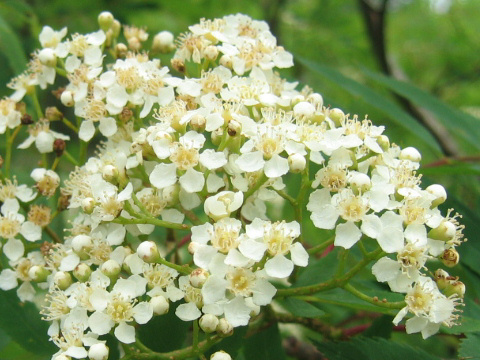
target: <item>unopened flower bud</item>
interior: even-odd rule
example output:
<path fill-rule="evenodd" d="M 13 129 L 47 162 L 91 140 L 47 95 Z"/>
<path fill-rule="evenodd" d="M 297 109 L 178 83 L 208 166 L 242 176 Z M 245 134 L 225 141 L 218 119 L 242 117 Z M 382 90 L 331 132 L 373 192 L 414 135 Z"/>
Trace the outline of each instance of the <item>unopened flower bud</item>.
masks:
<path fill-rule="evenodd" d="M 421 161 L 421 156 L 420 152 L 416 149 L 412 147 L 408 147 L 401 150 L 399 158 L 402 160 L 409 160 L 413 162 L 417 162 L 417 163 Z"/>
<path fill-rule="evenodd" d="M 202 268 L 198 268 L 191 272 L 190 276 L 189 274 L 189 279 L 190 283 L 193 287 L 200 288 L 202 287 L 209 276 L 209 272 Z"/>
<path fill-rule="evenodd" d="M 79 263 L 73 271 L 73 275 L 77 280 L 81 282 L 85 282 L 89 280 L 92 272 L 91 267 L 84 263 Z"/>
<path fill-rule="evenodd" d="M 98 20 L 99 28 L 105 32 L 111 28 L 113 24 L 114 20 L 114 18 L 113 14 L 107 11 L 104 11 L 100 13 L 97 20 Z"/>
<path fill-rule="evenodd" d="M 167 299 L 163 296 L 161 295 L 157 295 L 159 296 L 153 296 L 150 301 L 151 306 L 152 305 L 153 309 L 153 313 L 156 315 L 163 315 L 169 312 L 169 303 Z"/>
<path fill-rule="evenodd" d="M 171 32 L 167 31 L 161 31 L 154 36 L 152 45 L 152 49 L 154 52 L 167 53 L 168 53 L 174 50 L 175 48 L 174 40 L 174 36 Z"/>
<path fill-rule="evenodd" d="M 293 111 L 295 116 L 301 119 L 308 118 L 310 118 L 315 112 L 315 108 L 310 102 L 302 101 L 304 102 L 300 102 L 294 106 Z"/>
<path fill-rule="evenodd" d="M 445 249 L 441 257 L 441 260 L 444 265 L 449 267 L 453 267 L 458 264 L 459 260 L 459 253 L 454 249 L 455 248 Z"/>
<path fill-rule="evenodd" d="M 428 233 L 428 237 L 434 240 L 439 240 L 447 242 L 450 241 L 455 238 L 456 232 L 456 226 L 452 223 L 449 221 L 442 221 L 438 227 L 430 230 Z"/>
<path fill-rule="evenodd" d="M 95 207 L 95 202 L 93 198 L 89 197 L 86 198 L 81 201 L 82 210 L 87 214 L 91 214 L 93 211 Z"/>
<path fill-rule="evenodd" d="M 211 314 L 205 314 L 200 318 L 199 323 L 200 328 L 206 333 L 210 333 L 215 332 L 219 323 L 219 320 L 215 315 Z"/>
<path fill-rule="evenodd" d="M 60 290 L 66 290 L 72 283 L 73 282 L 70 273 L 61 271 L 58 272 L 54 274 L 54 281 L 55 285 L 57 285 Z"/>
<path fill-rule="evenodd" d="M 137 255 L 144 261 L 148 263 L 157 263 L 160 258 L 160 256 L 156 243 L 152 241 L 144 241 L 138 246 L 137 251 Z"/>
<path fill-rule="evenodd" d="M 250 313 L 250 317 L 253 317 L 258 316 L 261 310 L 260 306 L 254 303 L 252 297 L 248 297 L 250 298 L 246 298 L 245 301 L 246 305 L 251 309 Z"/>
<path fill-rule="evenodd" d="M 204 116 L 199 114 L 194 114 L 190 120 L 190 125 L 192 129 L 200 133 L 204 131 L 206 126 L 206 120 Z"/>
<path fill-rule="evenodd" d="M 66 144 L 65 140 L 61 139 L 55 139 L 54 143 L 53 144 L 53 149 L 57 157 L 63 156 L 62 155 L 66 148 Z"/>
<path fill-rule="evenodd" d="M 342 110 L 337 108 L 334 108 L 329 111 L 329 118 L 334 122 L 336 126 L 340 126 L 344 123 L 345 119 L 345 115 L 343 111 Z"/>
<path fill-rule="evenodd" d="M 39 282 L 44 282 L 50 274 L 50 272 L 43 266 L 34 265 L 29 269 L 28 274 L 29 278 L 33 281 L 38 283 Z"/>
<path fill-rule="evenodd" d="M 50 67 L 55 67 L 57 60 L 56 54 L 55 53 L 53 49 L 49 48 L 43 48 L 38 54 L 38 60 L 44 65 Z"/>
<path fill-rule="evenodd" d="M 236 120 L 232 119 L 233 120 L 230 120 L 227 127 L 227 131 L 229 136 L 233 137 L 240 134 L 242 129 L 242 127 L 240 123 Z"/>
<path fill-rule="evenodd" d="M 291 172 L 294 173 L 299 173 L 303 171 L 305 169 L 306 165 L 306 160 L 304 156 L 297 153 L 295 153 L 288 156 L 288 164 Z"/>
<path fill-rule="evenodd" d="M 134 36 L 132 37 L 130 37 L 127 42 L 128 42 L 128 48 L 133 51 L 138 51 L 141 49 L 142 45 L 141 41 L 138 38 Z"/>
<path fill-rule="evenodd" d="M 112 25 L 111 28 L 112 32 L 113 30 L 113 35 L 115 38 L 119 36 L 121 31 L 121 24 L 118 20 L 114 20 Z"/>
<path fill-rule="evenodd" d="M 316 108 L 320 109 L 322 108 L 324 103 L 322 95 L 318 93 L 313 93 L 309 95 L 308 94 L 307 101 L 308 101 L 312 103 Z"/>
<path fill-rule="evenodd" d="M 118 43 L 115 47 L 115 54 L 116 58 L 125 58 L 128 52 L 128 48 L 125 44 L 121 43 Z"/>
<path fill-rule="evenodd" d="M 29 114 L 26 113 L 22 115 L 21 120 L 21 124 L 24 125 L 29 125 L 34 123 L 32 122 L 34 122 L 32 118 Z"/>
<path fill-rule="evenodd" d="M 162 196 L 164 201 L 165 201 L 167 206 L 172 206 L 178 203 L 180 188 L 178 184 L 176 184 L 167 187 L 163 189 Z"/>
<path fill-rule="evenodd" d="M 193 255 L 198 247 L 198 244 L 194 242 L 190 242 L 188 245 L 187 249 L 190 254 Z"/>
<path fill-rule="evenodd" d="M 46 118 L 50 121 L 61 121 L 63 118 L 63 113 L 59 111 L 57 107 L 53 106 L 51 107 L 47 107 L 45 110 L 45 114 Z"/>
<path fill-rule="evenodd" d="M 119 173 L 118 168 L 110 164 L 106 164 L 102 169 L 102 175 L 103 179 L 109 182 L 112 182 L 118 177 Z"/>
<path fill-rule="evenodd" d="M 364 193 L 370 189 L 371 185 L 371 181 L 369 176 L 363 173 L 358 172 L 354 172 L 352 171 L 349 178 L 349 182 L 352 186 L 352 190 L 357 194 L 362 193 Z"/>
<path fill-rule="evenodd" d="M 225 337 L 229 336 L 233 334 L 233 327 L 225 318 L 221 318 L 220 320 L 219 318 L 219 322 L 216 329 L 217 333 L 220 337 Z"/>
<path fill-rule="evenodd" d="M 67 209 L 70 203 L 70 196 L 66 194 L 61 194 L 59 198 L 58 199 L 57 205 L 57 209 L 59 212 L 63 211 Z"/>
<path fill-rule="evenodd" d="M 112 259 L 109 259 L 101 265 L 101 272 L 105 275 L 111 279 L 116 279 L 120 273 L 121 271 L 121 267 L 118 263 L 118 262 Z"/>
<path fill-rule="evenodd" d="M 209 60 L 212 61 L 216 60 L 216 57 L 217 59 L 219 53 L 217 47 L 212 45 L 208 46 L 207 46 L 204 52 L 205 57 Z"/>
<path fill-rule="evenodd" d="M 89 258 L 88 251 L 91 249 L 93 245 L 92 240 L 90 236 L 83 234 L 82 234 L 75 236 L 72 240 L 71 245 L 73 250 L 79 257 L 83 259 L 87 259 Z"/>
<path fill-rule="evenodd" d="M 227 353 L 223 351 L 218 351 L 211 355 L 210 360 L 232 360 L 231 356 Z"/>
<path fill-rule="evenodd" d="M 383 151 L 387 151 L 390 147 L 390 142 L 388 137 L 384 135 L 381 135 L 376 138 L 377 143 L 381 148 Z"/>
<path fill-rule="evenodd" d="M 448 297 L 452 295 L 456 295 L 460 298 L 464 298 L 464 296 L 466 289 L 465 285 L 463 282 L 456 280 L 446 289 L 445 290 L 444 294 Z"/>
<path fill-rule="evenodd" d="M 445 189 L 442 185 L 436 184 L 432 184 L 426 188 L 426 191 L 435 196 L 435 198 L 432 202 L 431 207 L 434 208 L 441 204 L 445 202 L 447 198 L 447 194 Z"/>
<path fill-rule="evenodd" d="M 43 168 L 36 168 L 31 172 L 31 176 L 36 182 L 36 187 L 41 194 L 46 197 L 51 197 L 56 191 L 56 190 L 60 184 L 60 177 L 55 172 L 51 170 L 47 170 Z"/>
<path fill-rule="evenodd" d="M 67 107 L 71 107 L 74 106 L 75 103 L 73 95 L 71 91 L 67 90 L 66 90 L 61 93 L 60 99 L 63 105 Z"/>
<path fill-rule="evenodd" d="M 91 345 L 88 352 L 88 356 L 90 360 L 107 360 L 109 355 L 109 348 L 103 343 L 98 343 Z"/>
<path fill-rule="evenodd" d="M 219 64 L 225 67 L 225 68 L 232 69 L 233 65 L 233 62 L 231 56 L 227 55 L 222 55 L 219 61 Z"/>

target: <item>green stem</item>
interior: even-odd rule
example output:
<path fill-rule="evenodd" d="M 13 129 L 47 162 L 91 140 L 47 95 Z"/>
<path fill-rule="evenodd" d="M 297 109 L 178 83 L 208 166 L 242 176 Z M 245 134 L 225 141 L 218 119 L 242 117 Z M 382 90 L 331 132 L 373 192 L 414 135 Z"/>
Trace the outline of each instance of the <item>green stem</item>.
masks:
<path fill-rule="evenodd" d="M 194 320 L 193 323 L 193 342 L 192 346 L 193 350 L 197 350 L 198 349 L 199 337 L 199 325 L 198 320 Z"/>
<path fill-rule="evenodd" d="M 169 267 L 176 270 L 180 273 L 187 275 L 188 275 L 194 270 L 191 268 L 186 264 L 184 265 L 179 265 L 168 261 L 162 257 L 160 255 L 160 258 L 156 261 L 159 263 Z"/>
<path fill-rule="evenodd" d="M 64 149 L 63 154 L 69 162 L 71 162 L 73 165 L 78 166 L 80 165 L 78 161 L 66 150 L 65 151 Z"/>
<path fill-rule="evenodd" d="M 62 118 L 62 122 L 68 127 L 76 133 L 78 133 L 79 129 L 71 122 L 67 119 L 66 118 Z"/>
<path fill-rule="evenodd" d="M 177 229 L 182 230 L 186 230 L 190 229 L 190 226 L 186 224 L 181 224 L 165 221 L 155 218 L 147 217 L 143 217 L 136 219 L 128 219 L 119 217 L 113 220 L 112 222 L 126 225 L 131 224 L 150 224 L 166 228 Z"/>
<path fill-rule="evenodd" d="M 371 261 L 375 259 L 384 254 L 380 248 L 370 253 L 366 257 L 360 261 L 355 265 L 346 273 L 341 277 L 332 279 L 325 282 L 308 286 L 294 288 L 284 289 L 278 289 L 275 298 L 281 298 L 290 296 L 309 295 L 339 287 L 343 287 L 351 278 L 359 272 Z"/>
<path fill-rule="evenodd" d="M 10 128 L 7 127 L 6 132 L 7 144 L 6 148 L 5 167 L 5 177 L 8 178 L 10 177 L 10 168 L 12 155 L 12 151 L 13 143 L 16 137 L 21 129 L 21 126 L 19 126 L 14 130 L 15 131 L 11 134 Z"/>
<path fill-rule="evenodd" d="M 296 199 L 291 196 L 284 191 L 282 190 L 275 190 L 277 193 L 279 195 L 286 200 L 292 205 L 292 207 L 296 208 L 298 205 Z"/>
<path fill-rule="evenodd" d="M 342 287 L 347 291 L 359 298 L 374 305 L 385 308 L 394 309 L 401 309 L 406 306 L 406 305 L 405 301 L 393 302 L 389 302 L 380 300 L 376 297 L 371 297 L 363 293 L 354 287 L 350 284 L 346 284 Z"/>
<path fill-rule="evenodd" d="M 42 229 L 50 236 L 50 237 L 54 242 L 55 243 L 62 243 L 62 240 L 60 238 L 50 227 L 47 226 Z"/>
<path fill-rule="evenodd" d="M 34 104 L 35 109 L 37 114 L 38 120 L 39 120 L 44 117 L 41 105 L 40 105 L 36 90 L 37 89 L 34 89 L 31 96 Z"/>
<path fill-rule="evenodd" d="M 268 178 L 263 172 L 262 175 L 257 181 L 254 186 L 247 191 L 244 195 L 244 205 L 246 201 L 246 200 L 258 190 L 268 179 Z"/>
<path fill-rule="evenodd" d="M 125 346 L 129 349 L 125 349 L 127 354 L 121 360 L 182 360 L 195 357 L 206 352 L 210 348 L 214 345 L 223 339 L 220 337 L 216 336 L 198 343 L 196 350 L 191 346 L 183 349 L 165 353 L 152 352 L 142 353 L 136 353 L 134 346 Z"/>
<path fill-rule="evenodd" d="M 80 140 L 80 145 L 79 160 L 81 164 L 84 164 L 86 161 L 87 156 L 88 142 L 86 142 L 82 140 Z"/>
<path fill-rule="evenodd" d="M 322 243 L 311 248 L 307 250 L 308 254 L 311 255 L 315 254 L 324 250 L 325 249 L 334 242 L 335 238 L 335 236 L 332 236 L 332 237 Z"/>

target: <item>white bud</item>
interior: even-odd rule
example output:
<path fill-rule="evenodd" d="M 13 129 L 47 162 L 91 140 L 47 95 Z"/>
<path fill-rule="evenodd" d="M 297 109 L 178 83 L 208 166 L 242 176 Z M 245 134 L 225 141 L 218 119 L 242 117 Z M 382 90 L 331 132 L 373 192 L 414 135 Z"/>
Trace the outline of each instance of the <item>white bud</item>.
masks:
<path fill-rule="evenodd" d="M 303 101 L 305 102 L 300 102 L 294 106 L 293 111 L 294 111 L 294 115 L 300 118 L 309 117 L 313 116 L 315 112 L 315 108 L 311 103 L 307 102 Z"/>
<path fill-rule="evenodd" d="M 54 283 L 58 286 L 60 290 L 66 290 L 72 283 L 72 279 L 71 275 L 67 272 L 60 271 L 54 274 Z"/>
<path fill-rule="evenodd" d="M 89 197 L 86 198 L 81 201 L 82 209 L 85 213 L 90 214 L 93 212 L 95 206 L 95 202 L 93 198 Z"/>
<path fill-rule="evenodd" d="M 175 48 L 174 40 L 174 36 L 171 32 L 167 31 L 161 31 L 155 35 L 153 39 L 152 50 L 157 51 L 163 53 L 167 53 L 173 51 Z"/>
<path fill-rule="evenodd" d="M 217 331 L 218 335 L 222 337 L 229 336 L 233 333 L 233 327 L 225 318 L 221 318 L 219 321 L 216 331 Z"/>
<path fill-rule="evenodd" d="M 447 194 L 445 189 L 442 185 L 436 184 L 432 184 L 426 188 L 426 191 L 435 196 L 435 200 L 432 201 L 432 207 L 436 207 L 441 204 L 445 202 L 447 198 Z"/>
<path fill-rule="evenodd" d="M 71 244 L 73 249 L 75 253 L 80 254 L 92 247 L 92 240 L 90 236 L 82 234 L 81 234 L 74 237 Z"/>
<path fill-rule="evenodd" d="M 447 242 L 453 240 L 456 235 L 456 227 L 454 224 L 449 221 L 442 221 L 439 226 L 435 228 L 430 230 L 428 233 L 428 237 L 435 240 L 438 240 Z"/>
<path fill-rule="evenodd" d="M 156 243 L 152 241 L 144 241 L 138 246 L 137 251 L 137 255 L 144 261 L 148 263 L 153 263 L 157 262 L 160 258 L 160 256 Z"/>
<path fill-rule="evenodd" d="M 30 268 L 28 272 L 28 276 L 32 281 L 37 282 L 42 282 L 46 281 L 47 278 L 50 273 L 48 270 L 46 270 L 44 266 L 41 266 L 35 265 Z"/>
<path fill-rule="evenodd" d="M 192 273 L 189 275 L 189 279 L 190 283 L 193 287 L 200 288 L 201 288 L 207 279 L 209 275 L 208 271 L 205 270 L 201 268 L 198 268 L 191 272 Z"/>
<path fill-rule="evenodd" d="M 216 46 L 210 45 L 211 46 L 207 46 L 204 52 L 205 57 L 209 60 L 215 60 L 217 57 L 219 52 Z"/>
<path fill-rule="evenodd" d="M 46 48 L 41 50 L 38 54 L 38 58 L 41 63 L 46 66 L 53 67 L 56 65 L 57 58 L 55 52 L 50 48 Z"/>
<path fill-rule="evenodd" d="M 113 24 L 114 20 L 114 16 L 110 12 L 106 11 L 100 13 L 97 20 L 100 28 L 101 29 L 106 32 L 106 31 L 110 29 L 110 28 Z"/>
<path fill-rule="evenodd" d="M 305 169 L 306 165 L 306 160 L 304 156 L 296 153 L 289 155 L 288 160 L 288 164 L 291 172 L 294 173 L 299 173 L 301 172 Z"/>
<path fill-rule="evenodd" d="M 151 298 L 150 303 L 152 305 L 153 309 L 153 313 L 156 315 L 162 315 L 168 313 L 169 309 L 169 303 L 167 299 L 163 296 L 162 295 L 158 295 Z"/>
<path fill-rule="evenodd" d="M 75 104 L 72 92 L 68 90 L 66 90 L 62 92 L 60 99 L 63 105 L 67 107 L 71 107 Z"/>
<path fill-rule="evenodd" d="M 230 360 L 232 359 L 230 355 L 227 353 L 223 351 L 218 351 L 211 355 L 210 360 Z"/>
<path fill-rule="evenodd" d="M 110 164 L 106 164 L 102 169 L 102 176 L 106 181 L 110 182 L 116 178 L 118 175 L 119 173 L 118 168 Z"/>
<path fill-rule="evenodd" d="M 349 178 L 349 182 L 352 186 L 353 190 L 357 192 L 358 193 L 363 193 L 371 188 L 371 181 L 369 176 L 363 173 L 357 172 L 351 172 Z"/>
<path fill-rule="evenodd" d="M 110 259 L 101 265 L 101 272 L 105 275 L 110 278 L 113 278 L 118 276 L 121 270 L 121 266 L 118 263 L 118 262 L 112 259 Z"/>
<path fill-rule="evenodd" d="M 92 272 L 91 267 L 84 263 L 80 263 L 73 271 L 73 274 L 75 278 L 81 282 L 85 282 L 89 280 Z"/>
<path fill-rule="evenodd" d="M 417 162 L 417 163 L 421 161 L 421 156 L 420 152 L 416 149 L 412 147 L 408 147 L 401 150 L 399 158 L 402 160 L 409 160 L 413 162 Z"/>
<path fill-rule="evenodd" d="M 224 55 L 220 58 L 219 63 L 219 64 L 227 68 L 231 69 L 233 65 L 231 56 L 226 55 Z"/>
<path fill-rule="evenodd" d="M 313 93 L 309 95 L 308 94 L 307 100 L 311 102 L 316 108 L 320 109 L 322 108 L 324 103 L 322 95 L 318 93 Z"/>
<path fill-rule="evenodd" d="M 192 256 L 198 248 L 199 247 L 197 243 L 193 242 L 190 242 L 187 248 L 188 251 Z"/>
<path fill-rule="evenodd" d="M 206 333 L 211 333 L 216 330 L 219 323 L 219 320 L 215 315 L 211 314 L 205 314 L 200 318 L 199 323 L 200 328 Z"/>
<path fill-rule="evenodd" d="M 167 187 L 163 189 L 162 194 L 163 200 L 165 200 L 168 206 L 171 206 L 177 203 L 180 190 L 178 184 L 176 184 Z"/>
<path fill-rule="evenodd" d="M 104 360 L 108 359 L 109 353 L 109 348 L 103 343 L 99 343 L 92 345 L 89 349 L 88 355 L 91 360 Z"/>
<path fill-rule="evenodd" d="M 334 108 L 329 111 L 329 118 L 334 122 L 336 126 L 340 126 L 344 123 L 345 119 L 345 115 L 343 111 L 342 110 L 337 108 Z"/>

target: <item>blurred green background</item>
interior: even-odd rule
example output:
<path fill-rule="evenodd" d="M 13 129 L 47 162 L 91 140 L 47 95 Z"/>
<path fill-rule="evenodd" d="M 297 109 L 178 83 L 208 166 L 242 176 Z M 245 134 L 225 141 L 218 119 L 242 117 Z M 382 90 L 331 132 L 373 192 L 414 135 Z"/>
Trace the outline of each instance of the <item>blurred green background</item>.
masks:
<path fill-rule="evenodd" d="M 239 12 L 267 21 L 279 43 L 295 55 L 296 68 L 282 74 L 291 80 L 299 80 L 302 85 L 308 85 L 324 96 L 325 104 L 341 108 L 347 113 L 367 116 L 377 125 L 385 125 L 390 139 L 403 147 L 414 146 L 421 150 L 424 184 L 441 183 L 447 187 L 450 198 L 443 211 L 453 207 L 462 214 L 469 242 L 461 247 L 462 265 L 457 272 L 468 286 L 465 316 L 480 319 L 480 308 L 476 303 L 480 297 L 480 271 L 479 267 L 480 245 L 476 235 L 480 233 L 480 185 L 478 180 L 480 175 L 480 0 L 249 0 L 235 1 L 191 0 L 176 1 L 166 0 L 90 0 L 76 1 L 54 0 L 0 0 L 0 97 L 11 93 L 4 85 L 14 76 L 23 70 L 28 55 L 38 47 L 38 34 L 46 23 L 57 30 L 67 25 L 70 34 L 97 31 L 96 19 L 99 12 L 109 9 L 121 23 L 147 27 L 150 37 L 162 30 L 170 30 L 177 36 L 201 18 L 212 18 Z M 407 340 L 444 357 L 454 357 L 459 342 L 451 338 L 439 349 L 437 339 L 425 343 L 417 336 L 410 336 Z M 18 348 L 7 341 L 0 332 L 0 359 L 14 358 L 6 356 L 8 349 L 18 354 Z M 480 331 L 480 322 L 470 330 Z M 31 169 L 24 169 L 27 176 Z"/>

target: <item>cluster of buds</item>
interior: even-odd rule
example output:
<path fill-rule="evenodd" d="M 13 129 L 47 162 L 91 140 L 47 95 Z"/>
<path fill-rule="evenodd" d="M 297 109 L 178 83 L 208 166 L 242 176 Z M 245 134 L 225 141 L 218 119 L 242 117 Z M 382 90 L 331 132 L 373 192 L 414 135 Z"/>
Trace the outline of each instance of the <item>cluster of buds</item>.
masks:
<path fill-rule="evenodd" d="M 67 37 L 67 28 L 57 31 L 45 26 L 40 35 L 41 49 L 35 53 L 26 71 L 8 85 L 15 93 L 0 102 L 0 134 L 27 127 L 28 137 L 18 147 L 24 150 L 34 143 L 40 154 L 56 153 L 55 163 L 32 170 L 33 186 L 21 185 L 5 177 L 0 186 L 0 236 L 9 266 L 0 273 L 0 289 L 16 289 L 21 301 L 32 301 L 36 293 L 46 293 L 42 316 L 51 323 L 48 335 L 60 350 L 51 359 L 85 358 L 106 360 L 109 352 L 104 336 L 110 332 L 123 344 L 136 343 L 136 327 L 174 310 L 180 321 L 194 321 L 207 334 L 216 333 L 219 338 L 231 335 L 235 327 L 248 325 L 277 294 L 277 283 L 292 281 L 295 267 L 308 267 L 311 242 L 303 228 L 310 220 L 321 235 L 334 231 L 333 245 L 347 249 L 366 243 L 381 250 L 372 271 L 377 281 L 387 283 L 392 291 L 405 294 L 405 305 L 394 320 L 396 324 L 410 313 L 406 332 L 421 332 L 425 338 L 456 321 L 464 292 L 463 283 L 440 270 L 431 279 L 427 264 L 438 259 L 449 268 L 459 263 L 456 247 L 464 241 L 457 215 L 442 215 L 438 207 L 447 199 L 444 187 L 435 184 L 423 189 L 417 171 L 422 156 L 415 148 L 392 145 L 380 126 L 325 106 L 321 95 L 282 78 L 276 70 L 293 66 L 293 56 L 277 44 L 266 23 L 238 14 L 193 25 L 174 42 L 173 34 L 163 31 L 154 37 L 150 56 L 142 51 L 149 37 L 144 29 L 123 26 L 107 12 L 99 14 L 99 31 Z M 51 87 L 59 75 L 68 83 L 58 92 L 59 106 L 36 110 L 36 118 L 21 113 L 23 97 L 37 97 L 34 89 Z M 71 136 L 51 129 L 63 124 L 85 144 L 100 136 L 104 139 L 94 156 L 76 161 L 69 153 L 66 145 Z M 54 235 L 48 225 L 62 210 L 69 213 L 70 224 L 64 239 Z M 54 169 L 63 158 L 77 165 L 64 182 Z M 172 52 L 171 67 L 183 75 L 177 78 L 154 55 Z M 281 206 L 293 206 L 295 215 L 290 220 L 281 217 Z M 58 196 L 58 208 L 51 212 L 43 200 Z M 210 359 L 231 359 L 227 353 L 216 352 Z M 52 236 L 52 242 L 41 245 L 42 233 Z M 286 185 L 297 184 L 293 193 Z"/>

